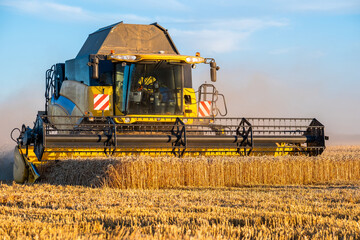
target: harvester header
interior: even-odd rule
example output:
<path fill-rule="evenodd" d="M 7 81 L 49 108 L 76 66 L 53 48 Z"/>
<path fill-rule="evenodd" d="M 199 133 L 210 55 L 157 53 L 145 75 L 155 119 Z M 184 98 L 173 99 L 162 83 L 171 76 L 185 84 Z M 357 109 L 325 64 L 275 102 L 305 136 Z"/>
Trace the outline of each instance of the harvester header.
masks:
<path fill-rule="evenodd" d="M 148 25 L 125 24 L 121 22 L 101 29 L 90 35 L 75 58 L 54 65 L 46 72 L 45 111 L 39 111 L 33 128 L 23 125 L 17 138 L 12 137 L 17 143 L 15 150 L 14 179 L 18 182 L 34 182 L 39 176 L 36 166 L 51 161 L 67 158 L 82 157 L 86 158 L 113 157 L 128 155 L 148 155 L 155 156 L 172 155 L 181 157 L 185 155 L 196 156 L 243 156 L 267 154 L 279 155 L 294 154 L 318 155 L 325 149 L 325 139 L 324 126 L 314 118 L 228 118 L 225 96 L 219 92 L 213 84 L 205 83 L 194 89 L 192 81 L 192 72 L 197 64 L 210 64 L 210 81 L 216 82 L 216 73 L 219 69 L 214 59 L 203 57 L 198 53 L 193 56 L 180 54 L 166 29 L 156 23 Z"/>

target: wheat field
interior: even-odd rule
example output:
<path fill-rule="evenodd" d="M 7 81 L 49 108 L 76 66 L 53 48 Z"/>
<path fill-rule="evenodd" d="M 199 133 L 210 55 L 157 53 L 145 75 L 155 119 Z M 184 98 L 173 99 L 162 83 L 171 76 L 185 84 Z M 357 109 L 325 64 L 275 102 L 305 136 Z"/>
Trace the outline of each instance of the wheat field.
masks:
<path fill-rule="evenodd" d="M 41 170 L 48 175 L 40 183 L 32 185 L 21 185 L 13 183 L 0 184 L 0 239 L 242 239 L 360 239 L 360 179 L 359 175 L 360 147 L 333 147 L 327 149 L 321 157 L 257 157 L 240 159 L 241 164 L 232 159 L 219 159 L 183 159 L 177 163 L 171 158 L 164 159 L 134 158 L 114 159 L 107 161 L 69 160 L 46 166 Z M 206 176 L 218 177 L 222 180 L 209 180 Z M 166 175 L 166 169 L 172 174 Z"/>
<path fill-rule="evenodd" d="M 45 184 L 31 186 L 14 184 L 10 185 L 2 184 L 0 188 L 0 239 L 112 239 L 116 238 L 129 239 L 256 239 L 360 239 L 360 186 L 319 186 L 307 187 L 285 186 L 280 187 L 222 188 L 209 189 L 201 188 L 146 190 L 128 190 L 105 188 L 91 188 L 76 186 L 57 186 Z"/>
<path fill-rule="evenodd" d="M 153 189 L 185 187 L 232 187 L 262 185 L 303 185 L 326 184 L 355 184 L 360 183 L 360 147 L 354 146 L 346 147 L 330 147 L 321 155 L 316 157 L 298 156 L 281 156 L 275 157 L 271 156 L 251 157 L 199 157 L 195 158 L 187 157 L 182 158 L 170 157 L 160 157 L 156 158 L 141 156 L 124 157 L 115 159 L 102 159 L 90 160 L 72 159 L 50 164 L 40 169 L 45 178 L 41 182 L 55 184 L 63 184 L 93 186 L 105 186 L 124 189 Z"/>

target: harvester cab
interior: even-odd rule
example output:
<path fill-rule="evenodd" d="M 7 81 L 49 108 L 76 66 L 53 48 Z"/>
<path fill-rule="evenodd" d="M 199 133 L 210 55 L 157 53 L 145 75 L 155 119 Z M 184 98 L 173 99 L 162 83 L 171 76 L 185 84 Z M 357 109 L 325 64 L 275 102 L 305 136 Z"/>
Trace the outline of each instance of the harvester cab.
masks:
<path fill-rule="evenodd" d="M 34 182 L 39 176 L 36 166 L 46 162 L 64 158 L 83 157 L 89 158 L 105 156 L 121 156 L 130 154 L 190 156 L 209 155 L 231 156 L 235 155 L 244 156 L 260 154 L 303 154 L 316 155 L 321 153 L 325 147 L 324 127 L 317 119 L 297 118 L 226 118 L 227 111 L 225 97 L 217 91 L 213 84 L 203 83 L 196 92 L 192 85 L 192 70 L 196 64 L 210 64 L 210 81 L 215 82 L 217 78 L 216 73 L 219 69 L 213 58 L 202 58 L 198 52 L 194 56 L 180 55 L 167 30 L 156 23 L 148 25 L 125 24 L 121 22 L 98 30 L 90 35 L 75 58 L 52 66 L 46 73 L 45 111 L 39 112 L 33 128 L 23 126 L 16 140 L 14 174 L 15 182 Z"/>
<path fill-rule="evenodd" d="M 47 72 L 46 103 L 45 110 L 47 116 L 80 116 L 71 119 L 51 117 L 52 125 L 62 124 L 66 122 L 74 124 L 100 117 L 125 116 L 132 117 L 131 123 L 143 121 L 135 117 L 148 117 L 167 116 L 172 118 L 156 120 L 158 122 L 168 122 L 177 117 L 198 117 L 197 105 L 195 93 L 192 87 L 192 79 L 191 70 L 196 64 L 205 63 L 209 64 L 211 80 L 216 82 L 216 72 L 219 68 L 213 58 L 202 58 L 198 52 L 195 56 L 188 56 L 180 55 L 175 45 L 166 30 L 157 24 L 145 25 L 135 25 L 119 23 L 98 30 L 90 35 L 75 59 L 68 60 L 63 64 L 56 64 Z M 218 94 L 213 84 L 213 93 L 204 93 L 199 95 L 209 97 L 213 94 L 210 108 L 199 116 L 215 117 L 218 112 L 215 105 Z M 123 117 L 115 117 L 113 121 L 117 123 L 126 122 Z"/>

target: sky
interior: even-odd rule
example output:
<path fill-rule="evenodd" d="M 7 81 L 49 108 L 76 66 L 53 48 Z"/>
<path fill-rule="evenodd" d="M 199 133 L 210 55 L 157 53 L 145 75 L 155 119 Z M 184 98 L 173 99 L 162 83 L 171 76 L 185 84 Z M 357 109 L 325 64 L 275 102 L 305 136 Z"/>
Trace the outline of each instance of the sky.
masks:
<path fill-rule="evenodd" d="M 325 125 L 326 134 L 330 136 L 330 143 L 337 144 L 347 143 L 360 144 L 360 0 L 274 0 L 264 1 L 226 0 L 201 0 L 195 1 L 181 0 L 135 0 L 131 1 L 115 0 L 43 0 L 0 0 L 0 53 L 1 85 L 4 90 L 0 96 L 0 110 L 2 114 L 0 140 L 6 142 L 12 129 L 24 123 L 32 127 L 37 111 L 44 109 L 44 97 L 45 71 L 53 65 L 75 57 L 89 34 L 102 27 L 121 21 L 125 23 L 146 24 L 157 22 L 168 30 L 181 54 L 190 55 L 200 52 L 202 57 L 214 57 L 220 68 L 215 85 L 220 92 L 225 94 L 229 115 L 233 117 L 307 117 L 316 118 Z M 206 65 L 195 68 L 193 79 L 195 88 L 205 81 L 209 81 L 209 67 Z"/>

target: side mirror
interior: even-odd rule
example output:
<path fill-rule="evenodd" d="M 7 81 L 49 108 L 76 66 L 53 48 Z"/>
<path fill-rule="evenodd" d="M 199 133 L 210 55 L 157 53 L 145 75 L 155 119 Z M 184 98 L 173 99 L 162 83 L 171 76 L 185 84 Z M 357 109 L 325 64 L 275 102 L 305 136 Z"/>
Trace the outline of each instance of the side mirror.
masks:
<path fill-rule="evenodd" d="M 221 68 L 215 64 L 217 63 L 213 60 L 210 63 L 210 72 L 211 80 L 212 82 L 216 82 L 217 78 L 216 72 Z"/>
<path fill-rule="evenodd" d="M 98 70 L 99 59 L 96 57 L 94 57 L 90 56 L 90 58 L 91 62 L 88 62 L 87 66 L 92 66 L 92 76 L 90 76 L 94 79 L 99 79 L 99 68 Z"/>
<path fill-rule="evenodd" d="M 99 60 L 98 58 L 94 58 L 92 64 L 92 78 L 95 79 L 99 79 L 99 70 L 98 68 Z"/>

